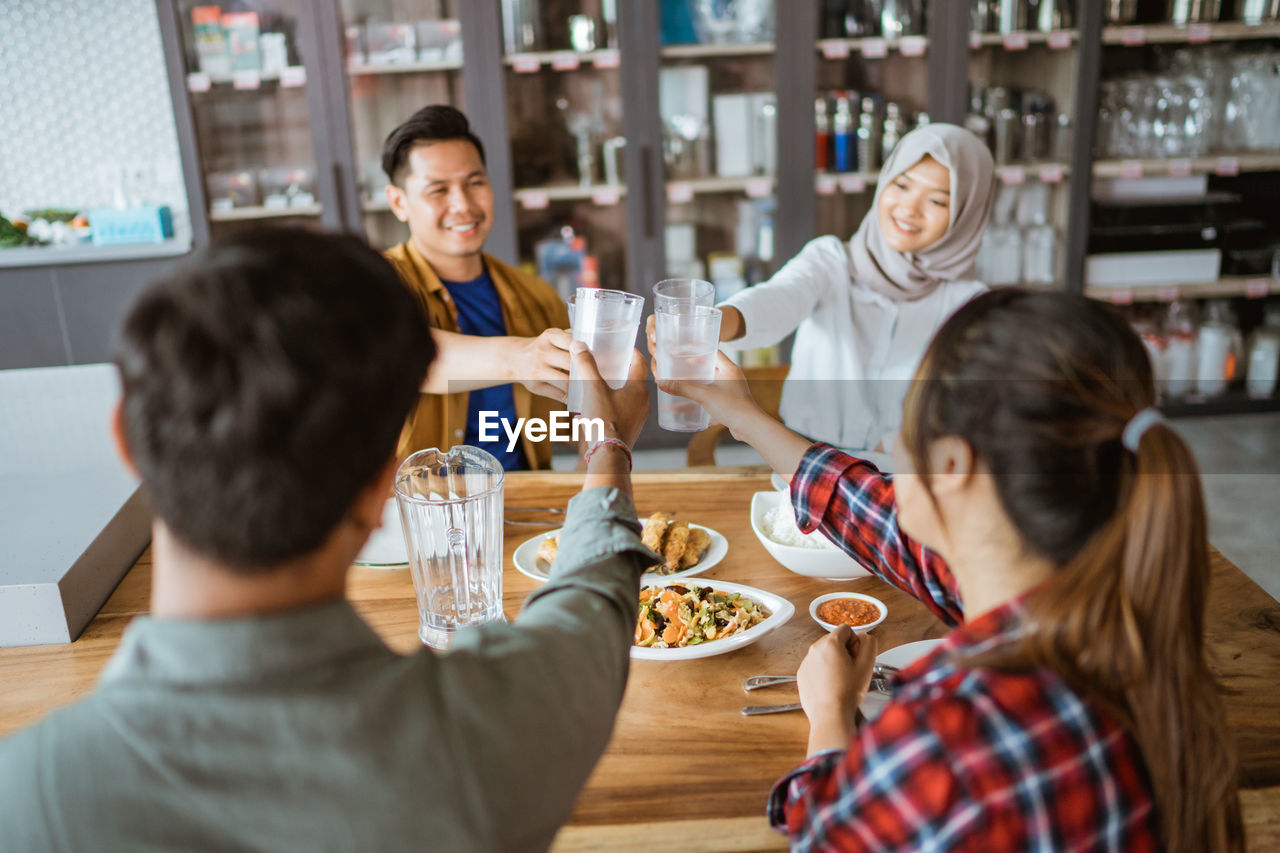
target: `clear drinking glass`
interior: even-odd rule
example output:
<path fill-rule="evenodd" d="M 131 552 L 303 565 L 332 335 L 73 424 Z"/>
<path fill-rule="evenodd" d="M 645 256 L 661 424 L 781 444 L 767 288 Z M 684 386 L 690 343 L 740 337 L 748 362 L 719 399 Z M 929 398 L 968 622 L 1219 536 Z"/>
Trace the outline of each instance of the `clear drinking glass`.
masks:
<path fill-rule="evenodd" d="M 697 305 L 675 303 L 655 312 L 656 354 L 656 379 L 683 379 L 707 382 L 714 378 L 716 357 L 719 341 L 721 314 L 719 309 Z M 659 426 L 670 431 L 691 432 L 706 429 L 710 424 L 709 414 L 696 402 L 659 391 L 658 400 Z"/>
<path fill-rule="evenodd" d="M 503 564 L 503 470 L 498 460 L 484 449 L 460 444 L 447 452 L 432 448 L 416 452 L 400 464 L 395 479 L 395 493 L 403 524 L 411 574 L 418 605 L 420 621 L 419 636 L 424 643 L 438 649 L 448 649 L 456 632 L 464 627 L 503 620 L 502 582 Z"/>
<path fill-rule="evenodd" d="M 613 388 L 621 388 L 626 380 L 644 303 L 644 297 L 620 291 L 591 288 L 577 288 L 572 313 L 572 339 L 585 343 L 595 359 L 602 378 Z M 582 389 L 580 380 L 571 363 L 570 369 L 567 406 L 569 412 L 582 414 Z"/>
<path fill-rule="evenodd" d="M 662 280 L 653 287 L 655 313 L 677 304 L 693 305 L 713 307 L 715 298 L 715 287 L 711 282 L 686 278 Z"/>

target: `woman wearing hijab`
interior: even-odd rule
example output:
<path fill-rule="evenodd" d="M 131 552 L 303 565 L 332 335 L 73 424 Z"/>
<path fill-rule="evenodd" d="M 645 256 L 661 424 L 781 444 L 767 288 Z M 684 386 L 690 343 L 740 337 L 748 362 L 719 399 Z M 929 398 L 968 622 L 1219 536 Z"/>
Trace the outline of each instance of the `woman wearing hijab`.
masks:
<path fill-rule="evenodd" d="M 985 145 L 972 133 L 955 125 L 933 124 L 908 133 L 898 144 L 881 171 L 872 208 L 848 243 L 830 235 L 812 240 L 770 280 L 739 293 L 719 306 L 723 311 L 721 340 L 743 350 L 773 345 L 795 331 L 789 377 L 783 389 L 780 412 L 786 425 L 803 435 L 849 449 L 888 449 L 900 424 L 903 397 L 930 339 L 954 311 L 987 288 L 971 276 L 994 199 L 994 163 Z"/>

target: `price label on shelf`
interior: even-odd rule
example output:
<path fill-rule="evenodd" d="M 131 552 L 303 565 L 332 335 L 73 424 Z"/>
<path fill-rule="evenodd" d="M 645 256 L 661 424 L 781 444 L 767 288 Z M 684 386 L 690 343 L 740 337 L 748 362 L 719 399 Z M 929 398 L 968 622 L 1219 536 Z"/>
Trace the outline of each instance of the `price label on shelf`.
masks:
<path fill-rule="evenodd" d="M 1120 174 L 1122 178 L 1129 179 L 1141 179 L 1144 175 L 1144 166 L 1142 162 L 1137 160 L 1124 160 L 1120 166 Z"/>
<path fill-rule="evenodd" d="M 600 206 L 612 206 L 619 203 L 621 195 L 620 190 L 614 186 L 604 186 L 593 189 L 592 194 L 592 200 L 595 205 Z"/>
<path fill-rule="evenodd" d="M 1073 36 L 1072 31 L 1063 30 L 1051 32 L 1046 39 L 1047 46 L 1051 49 L 1058 50 L 1068 49 L 1072 46 Z"/>
<path fill-rule="evenodd" d="M 771 178 L 767 177 L 755 177 L 747 180 L 744 187 L 745 194 L 751 198 L 762 198 L 770 196 L 773 190 L 773 182 Z"/>
<path fill-rule="evenodd" d="M 1008 51 L 1017 51 L 1026 50 L 1029 46 L 1029 40 L 1027 32 L 1012 32 L 1004 35 L 1002 42 L 1004 49 Z"/>
<path fill-rule="evenodd" d="M 688 203 L 693 200 L 694 193 L 693 188 L 690 184 L 682 182 L 674 182 L 667 185 L 667 198 L 669 203 L 676 204 Z"/>
<path fill-rule="evenodd" d="M 1204 23 L 1190 25 L 1188 32 L 1188 43 L 1205 43 L 1211 41 L 1212 37 L 1212 29 L 1211 25 Z"/>
<path fill-rule="evenodd" d="M 1238 158 L 1234 157 L 1220 157 L 1217 162 L 1215 172 L 1218 176 L 1230 177 L 1238 175 L 1240 170 L 1240 163 Z"/>
<path fill-rule="evenodd" d="M 539 57 L 535 54 L 517 54 L 512 57 L 512 67 L 515 72 L 524 74 L 535 73 L 540 70 L 541 64 Z"/>
<path fill-rule="evenodd" d="M 1180 158 L 1168 161 L 1168 174 L 1172 177 L 1189 177 L 1192 173 L 1193 168 L 1192 163 L 1189 159 Z"/>
<path fill-rule="evenodd" d="M 550 202 L 549 194 L 543 190 L 526 190 L 518 193 L 523 208 L 527 210 L 536 210 L 545 209 L 549 206 Z"/>
<path fill-rule="evenodd" d="M 1019 166 L 1014 166 L 1010 167 L 1005 167 L 1000 170 L 1000 178 L 1002 183 L 1006 185 L 1020 185 L 1025 183 L 1026 179 L 1026 173 L 1024 168 Z"/>
<path fill-rule="evenodd" d="M 866 181 L 863 175 L 857 173 L 841 174 L 838 179 L 839 186 L 842 192 L 853 194 L 865 192 L 867 186 Z"/>
<path fill-rule="evenodd" d="M 822 53 L 825 59 L 832 60 L 836 60 L 848 58 L 850 54 L 850 46 L 848 42 L 839 40 L 822 41 Z"/>
<path fill-rule="evenodd" d="M 592 61 L 595 68 L 600 69 L 615 69 L 620 67 L 620 52 L 616 49 L 604 49 L 596 51 L 593 55 Z"/>
<path fill-rule="evenodd" d="M 1161 302 L 1173 302 L 1177 300 L 1181 291 L 1177 285 L 1159 287 L 1157 291 L 1157 299 Z"/>
<path fill-rule="evenodd" d="M 235 71 L 232 78 L 233 88 L 239 90 L 255 90 L 259 88 L 261 84 L 261 79 L 260 72 L 256 70 Z"/>
<path fill-rule="evenodd" d="M 927 49 L 927 38 L 922 36 L 906 36 L 901 38 L 899 45 L 900 52 L 904 56 L 911 57 L 915 57 L 924 55 Z"/>
<path fill-rule="evenodd" d="M 1120 305 L 1125 305 L 1132 304 L 1134 297 L 1132 289 L 1125 287 L 1111 289 L 1110 300 L 1113 304 Z"/>
<path fill-rule="evenodd" d="M 867 38 L 862 41 L 861 46 L 861 51 L 864 56 L 868 58 L 884 58 L 888 52 L 888 45 L 886 40 L 882 38 Z"/>
<path fill-rule="evenodd" d="M 969 39 L 969 46 L 971 50 L 979 50 L 983 45 L 983 37 L 981 32 L 970 32 Z"/>
<path fill-rule="evenodd" d="M 1145 27 L 1137 26 L 1132 26 L 1123 28 L 1121 35 L 1121 43 L 1127 46 L 1140 46 L 1145 44 L 1147 40 L 1147 36 Z"/>
<path fill-rule="evenodd" d="M 1268 295 L 1270 288 L 1270 281 L 1266 278 L 1251 278 L 1245 282 L 1245 295 L 1250 298 L 1261 298 Z"/>
<path fill-rule="evenodd" d="M 580 66 L 580 57 L 576 52 L 570 51 L 559 51 L 552 55 L 550 63 L 553 70 L 562 71 L 568 71 L 577 70 Z"/>
<path fill-rule="evenodd" d="M 289 66 L 282 69 L 280 79 L 280 85 L 285 88 L 293 88 L 305 86 L 306 81 L 306 68 L 303 66 Z"/>
<path fill-rule="evenodd" d="M 834 195 L 838 188 L 838 181 L 836 176 L 826 173 L 820 173 L 816 176 L 815 183 L 815 190 L 820 195 Z"/>
<path fill-rule="evenodd" d="M 1060 164 L 1048 164 L 1039 167 L 1038 174 L 1038 178 L 1042 183 L 1051 184 L 1061 183 L 1064 178 L 1064 167 Z"/>
<path fill-rule="evenodd" d="M 211 79 L 207 73 L 199 72 L 194 72 L 187 75 L 187 86 L 189 91 L 194 93 L 207 92 L 211 89 Z"/>

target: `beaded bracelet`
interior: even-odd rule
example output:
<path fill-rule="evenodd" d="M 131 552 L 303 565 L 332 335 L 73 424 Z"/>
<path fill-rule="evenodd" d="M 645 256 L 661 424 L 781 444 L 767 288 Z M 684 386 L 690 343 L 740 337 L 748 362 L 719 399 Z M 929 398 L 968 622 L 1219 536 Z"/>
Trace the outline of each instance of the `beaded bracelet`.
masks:
<path fill-rule="evenodd" d="M 626 457 L 628 462 L 628 470 L 632 471 L 632 458 L 631 451 L 621 439 L 610 437 L 592 443 L 584 453 L 584 462 L 589 463 L 593 454 L 601 447 L 610 445 L 618 447 L 622 451 Z"/>

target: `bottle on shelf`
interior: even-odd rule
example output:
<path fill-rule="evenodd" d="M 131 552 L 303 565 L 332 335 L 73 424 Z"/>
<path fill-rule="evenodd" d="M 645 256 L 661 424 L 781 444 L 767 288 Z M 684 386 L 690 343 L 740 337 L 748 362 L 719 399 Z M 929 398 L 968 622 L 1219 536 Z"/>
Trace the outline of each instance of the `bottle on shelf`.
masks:
<path fill-rule="evenodd" d="M 1181 397 L 1192 390 L 1196 369 L 1196 326 L 1191 305 L 1183 300 L 1175 300 L 1169 304 L 1164 317 L 1164 332 L 1166 340 L 1164 374 L 1166 378 L 1163 389 L 1167 397 Z"/>
<path fill-rule="evenodd" d="M 828 159 L 829 152 L 832 144 L 832 135 L 831 120 L 828 114 L 827 100 L 825 96 L 820 96 L 815 99 L 815 163 L 817 171 L 827 171 L 830 166 Z M 850 129 L 846 129 L 847 134 Z"/>
<path fill-rule="evenodd" d="M 1197 349 L 1195 390 L 1198 395 L 1216 396 L 1225 392 L 1234 375 L 1240 349 L 1240 332 L 1226 302 L 1215 300 L 1207 303 L 1205 320 L 1200 326 L 1196 340 Z"/>
<path fill-rule="evenodd" d="M 1246 380 L 1246 391 L 1249 397 L 1255 399 L 1263 399 L 1271 397 L 1275 392 L 1280 365 L 1280 309 L 1280 305 L 1270 305 L 1264 323 L 1251 334 L 1248 353 Z"/>
<path fill-rule="evenodd" d="M 877 171 L 880 166 L 881 142 L 881 130 L 878 120 L 875 99 L 867 97 L 861 100 L 862 111 L 859 117 L 857 133 L 857 168 L 866 172 Z"/>
<path fill-rule="evenodd" d="M 881 155 L 880 162 L 887 162 L 902 135 L 904 135 L 906 130 L 904 121 L 898 104 L 890 102 L 886 106 L 886 116 L 884 122 L 881 143 Z"/>
<path fill-rule="evenodd" d="M 858 149 L 855 153 L 854 136 L 854 123 L 850 98 L 846 93 L 836 98 L 836 108 L 832 126 L 834 170 L 838 172 L 848 172 L 865 167 L 861 154 L 861 129 L 858 130 Z"/>

